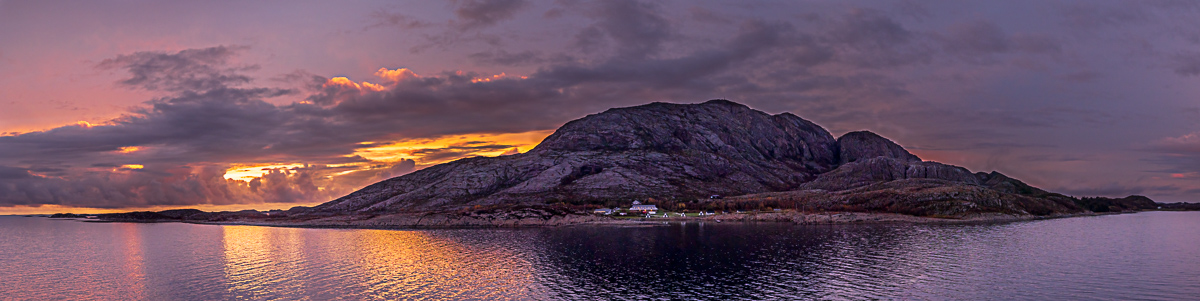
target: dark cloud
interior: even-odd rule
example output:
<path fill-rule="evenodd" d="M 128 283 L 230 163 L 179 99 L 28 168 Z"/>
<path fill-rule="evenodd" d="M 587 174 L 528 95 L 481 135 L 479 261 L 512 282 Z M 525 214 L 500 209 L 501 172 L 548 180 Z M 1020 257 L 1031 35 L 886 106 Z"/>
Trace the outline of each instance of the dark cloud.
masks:
<path fill-rule="evenodd" d="M 653 3 L 648 3 L 632 0 L 602 1 L 590 14 L 598 22 L 582 32 L 576 37 L 584 37 L 588 39 L 595 39 L 600 31 L 616 45 L 616 57 L 633 60 L 645 58 L 656 54 L 661 50 L 664 43 L 674 34 L 671 23 L 662 15 L 661 7 Z M 595 45 L 597 42 L 579 42 L 580 47 L 586 44 Z"/>
<path fill-rule="evenodd" d="M 593 27 L 588 27 L 580 31 L 574 35 L 574 39 L 573 46 L 581 51 L 585 53 L 595 53 L 607 46 L 607 40 L 603 33 L 599 28 L 592 26 Z"/>
<path fill-rule="evenodd" d="M 1200 133 L 1192 133 L 1186 135 L 1161 139 L 1150 144 L 1149 150 L 1179 155 L 1186 155 L 1191 154 L 1200 155 Z"/>
<path fill-rule="evenodd" d="M 1007 52 L 1012 47 L 1008 37 L 1000 28 L 993 23 L 981 21 L 975 21 L 963 24 L 958 24 L 950 28 L 948 37 L 945 41 L 945 47 L 948 51 L 972 55 L 978 55 Z"/>
<path fill-rule="evenodd" d="M 370 29 L 380 27 L 397 27 L 403 29 L 414 29 L 430 27 L 434 25 L 433 23 L 416 19 L 410 16 L 383 10 L 379 10 L 370 14 L 369 18 L 376 20 L 376 22 L 364 29 Z"/>
<path fill-rule="evenodd" d="M 694 6 L 687 9 L 692 19 L 699 22 L 703 22 L 719 24 L 734 24 L 733 20 L 706 8 L 699 6 Z"/>
<path fill-rule="evenodd" d="M 1147 12 L 1139 5 L 1108 5 L 1104 3 L 1090 2 L 1074 2 L 1063 6 L 1059 10 L 1063 17 L 1064 23 L 1075 28 L 1093 30 L 1101 29 L 1101 28 L 1145 21 L 1149 18 Z M 1120 4 L 1133 4 L 1123 2 Z"/>
<path fill-rule="evenodd" d="M 879 11 L 867 9 L 855 9 L 845 15 L 828 34 L 829 39 L 857 48 L 874 49 L 883 49 L 905 44 L 910 42 L 917 36 L 894 19 Z"/>
<path fill-rule="evenodd" d="M 511 53 L 501 50 L 489 51 L 470 54 L 468 57 L 478 63 L 486 65 L 513 66 L 517 66 L 543 62 L 540 51 L 524 51 L 516 53 Z"/>
<path fill-rule="evenodd" d="M 991 22 L 977 20 L 951 26 L 944 35 L 936 35 L 937 39 L 946 53 L 955 55 L 969 62 L 988 62 L 997 55 L 1017 53 L 1040 54 L 1056 54 L 1061 53 L 1062 47 L 1058 40 L 1051 37 L 1039 34 L 1008 34 L 996 24 Z"/>
<path fill-rule="evenodd" d="M 857 67 L 874 68 L 891 68 L 918 63 L 928 63 L 933 57 L 936 50 L 922 42 L 922 36 L 906 27 L 898 21 L 880 11 L 868 9 L 854 9 L 831 23 L 824 25 L 830 27 L 829 31 L 821 33 L 822 38 L 831 48 L 836 49 L 840 61 Z"/>
<path fill-rule="evenodd" d="M 235 46 L 219 46 L 208 48 L 183 50 L 175 53 L 153 52 L 139 52 L 102 61 L 96 67 L 103 69 L 124 69 L 133 76 L 120 82 L 124 85 L 150 90 L 159 90 L 172 92 L 185 91 L 205 91 L 249 82 L 251 78 L 236 72 L 256 69 L 254 65 L 231 67 L 227 66 L 229 59 L 247 48 Z"/>
<path fill-rule="evenodd" d="M 458 0 L 456 8 L 453 13 L 463 22 L 454 24 L 459 28 L 466 30 L 490 26 L 502 21 L 512 18 L 515 13 L 529 4 L 523 0 Z"/>
<path fill-rule="evenodd" d="M 10 167 L 6 166 L 0 166 L 0 179 L 9 180 L 15 180 L 22 179 L 31 178 L 32 176 L 27 169 Z"/>
<path fill-rule="evenodd" d="M 1104 75 L 1097 72 L 1091 71 L 1080 71 L 1078 72 L 1073 72 L 1066 74 L 1062 75 L 1061 78 L 1069 81 L 1078 82 L 1090 82 Z"/>
<path fill-rule="evenodd" d="M 1190 54 L 1181 54 L 1175 55 L 1173 59 L 1175 64 L 1174 70 L 1177 74 L 1185 76 L 1195 76 L 1200 75 L 1200 53 L 1192 53 Z"/>

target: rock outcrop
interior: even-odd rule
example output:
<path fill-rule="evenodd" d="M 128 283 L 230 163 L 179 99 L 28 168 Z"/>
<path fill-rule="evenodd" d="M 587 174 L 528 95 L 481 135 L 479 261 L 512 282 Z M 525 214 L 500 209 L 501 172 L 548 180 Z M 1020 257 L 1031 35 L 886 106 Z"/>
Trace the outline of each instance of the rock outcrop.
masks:
<path fill-rule="evenodd" d="M 904 148 L 890 140 L 869 131 L 858 131 L 845 134 L 837 139 L 839 150 L 839 164 L 844 164 L 858 161 L 859 160 L 881 157 L 890 158 L 900 162 L 921 161 L 920 158 L 910 153 Z"/>

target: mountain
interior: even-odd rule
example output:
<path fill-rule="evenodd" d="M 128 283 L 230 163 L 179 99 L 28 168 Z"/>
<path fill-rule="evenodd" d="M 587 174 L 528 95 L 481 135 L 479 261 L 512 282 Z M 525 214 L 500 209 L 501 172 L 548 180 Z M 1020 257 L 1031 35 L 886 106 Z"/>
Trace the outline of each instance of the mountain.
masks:
<path fill-rule="evenodd" d="M 821 127 L 790 113 L 771 115 L 728 100 L 714 100 L 698 104 L 652 103 L 640 106 L 612 109 L 568 122 L 529 152 L 504 156 L 467 158 L 433 166 L 406 175 L 382 181 L 332 201 L 296 213 L 311 215 L 437 211 L 482 206 L 537 205 L 555 203 L 607 205 L 626 204 L 635 199 L 653 199 L 668 203 L 698 204 L 706 208 L 724 208 L 732 202 L 772 202 L 777 208 L 790 206 L 828 210 L 888 211 L 920 215 L 959 216 L 984 213 L 1043 215 L 1088 212 L 1081 200 L 1041 190 L 996 172 L 977 174 L 960 167 L 922 160 L 896 143 L 869 131 L 851 132 L 837 138 Z M 739 196 L 728 199 L 709 196 Z"/>

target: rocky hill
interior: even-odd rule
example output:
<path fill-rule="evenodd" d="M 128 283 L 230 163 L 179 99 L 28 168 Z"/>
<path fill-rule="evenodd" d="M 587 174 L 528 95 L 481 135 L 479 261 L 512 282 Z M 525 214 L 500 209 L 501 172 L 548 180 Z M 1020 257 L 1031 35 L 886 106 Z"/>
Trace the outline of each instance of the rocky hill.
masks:
<path fill-rule="evenodd" d="M 1081 200 L 1044 191 L 997 173 L 973 173 L 965 168 L 922 160 L 894 142 L 870 132 L 850 132 L 836 139 L 822 127 L 789 113 L 771 115 L 730 101 L 715 100 L 697 104 L 654 103 L 633 107 L 612 109 L 567 123 L 529 152 L 507 156 L 468 158 L 434 166 L 368 186 L 343 197 L 312 208 L 294 210 L 293 214 L 322 215 L 450 210 L 475 206 L 533 205 L 563 202 L 574 204 L 608 204 L 648 198 L 705 204 L 709 207 L 741 201 L 771 201 L 777 204 L 810 208 L 897 212 L 918 215 L 959 216 L 980 213 L 1043 215 L 1089 212 Z M 743 197 L 724 200 L 709 199 L 714 195 Z"/>

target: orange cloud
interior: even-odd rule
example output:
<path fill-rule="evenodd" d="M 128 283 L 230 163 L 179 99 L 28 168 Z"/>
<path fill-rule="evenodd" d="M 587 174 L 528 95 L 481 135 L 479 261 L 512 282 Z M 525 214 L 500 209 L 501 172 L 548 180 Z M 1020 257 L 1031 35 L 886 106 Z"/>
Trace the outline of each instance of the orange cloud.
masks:
<path fill-rule="evenodd" d="M 360 83 L 357 83 L 345 77 L 335 77 L 328 80 L 323 86 L 325 88 L 335 87 L 344 89 L 360 91 L 361 92 L 372 91 L 376 92 L 385 90 L 387 87 L 383 85 L 376 84 L 364 81 Z"/>
<path fill-rule="evenodd" d="M 483 77 L 475 78 L 470 81 L 473 83 L 486 82 L 490 82 L 490 81 L 508 78 L 514 78 L 527 79 L 527 76 L 510 76 L 503 72 L 502 73 L 488 77 Z"/>
<path fill-rule="evenodd" d="M 401 68 L 393 70 L 390 70 L 386 68 L 380 68 L 375 74 L 376 76 L 394 83 L 409 79 L 419 78 L 420 76 L 413 72 L 409 69 L 405 68 Z"/>
<path fill-rule="evenodd" d="M 259 178 L 273 170 L 283 169 L 284 170 L 295 168 L 305 167 L 305 164 L 297 163 L 291 164 L 262 164 L 240 165 L 235 165 L 227 170 L 223 177 L 229 180 L 235 180 L 248 181 Z"/>
<path fill-rule="evenodd" d="M 345 77 L 335 77 L 328 80 L 323 86 L 323 87 L 327 88 L 335 86 L 339 86 L 347 88 L 361 89 L 361 86 Z"/>
<path fill-rule="evenodd" d="M 364 148 L 357 150 L 354 154 L 373 161 L 392 162 L 408 159 L 417 160 L 419 164 L 425 165 L 446 162 L 457 158 L 430 160 L 425 159 L 416 154 L 424 150 L 432 150 L 450 148 L 466 143 L 468 144 L 508 145 L 513 148 L 495 149 L 482 149 L 478 151 L 471 152 L 466 156 L 494 156 L 517 154 L 519 149 L 532 149 L 546 137 L 553 133 L 553 130 L 544 130 L 519 133 L 497 134 L 474 134 L 446 136 L 433 139 L 416 139 L 395 141 L 378 146 Z"/>

